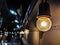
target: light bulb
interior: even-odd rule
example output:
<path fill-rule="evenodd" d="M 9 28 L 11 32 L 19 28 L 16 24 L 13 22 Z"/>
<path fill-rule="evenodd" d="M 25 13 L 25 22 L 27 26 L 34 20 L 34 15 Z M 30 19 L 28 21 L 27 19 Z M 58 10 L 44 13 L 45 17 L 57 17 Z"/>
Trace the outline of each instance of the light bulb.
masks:
<path fill-rule="evenodd" d="M 46 21 L 42 21 L 41 24 L 41 26 L 45 27 L 46 25 L 47 27 L 47 22 Z"/>
<path fill-rule="evenodd" d="M 50 18 L 46 17 L 39 17 L 36 23 L 37 28 L 41 31 L 47 31 L 51 28 L 52 24 L 52 22 Z"/>

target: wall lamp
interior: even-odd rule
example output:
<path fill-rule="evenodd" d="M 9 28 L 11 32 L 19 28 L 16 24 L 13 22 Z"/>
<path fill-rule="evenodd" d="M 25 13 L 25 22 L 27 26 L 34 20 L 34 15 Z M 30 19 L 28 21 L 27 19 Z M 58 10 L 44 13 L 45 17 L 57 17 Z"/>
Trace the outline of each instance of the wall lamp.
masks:
<path fill-rule="evenodd" d="M 36 26 L 40 32 L 41 31 L 44 32 L 50 30 L 52 25 L 51 17 L 50 12 L 50 7 L 48 2 L 46 1 L 48 0 L 42 0 L 39 6 L 39 15 L 37 17 Z"/>

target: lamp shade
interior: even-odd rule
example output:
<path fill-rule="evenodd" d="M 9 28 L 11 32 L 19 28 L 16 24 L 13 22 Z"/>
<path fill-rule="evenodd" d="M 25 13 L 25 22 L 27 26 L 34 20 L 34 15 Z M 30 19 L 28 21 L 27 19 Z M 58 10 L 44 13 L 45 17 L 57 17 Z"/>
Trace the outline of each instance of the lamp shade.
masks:
<path fill-rule="evenodd" d="M 41 4 L 39 4 L 39 16 L 44 15 L 51 16 L 50 13 L 50 6 L 48 2 L 46 0 L 45 2 L 41 2 Z"/>
<path fill-rule="evenodd" d="M 36 25 L 39 30 L 44 32 L 50 30 L 51 26 L 52 26 L 52 22 L 50 18 L 48 17 L 43 16 L 39 17 L 36 23 Z"/>

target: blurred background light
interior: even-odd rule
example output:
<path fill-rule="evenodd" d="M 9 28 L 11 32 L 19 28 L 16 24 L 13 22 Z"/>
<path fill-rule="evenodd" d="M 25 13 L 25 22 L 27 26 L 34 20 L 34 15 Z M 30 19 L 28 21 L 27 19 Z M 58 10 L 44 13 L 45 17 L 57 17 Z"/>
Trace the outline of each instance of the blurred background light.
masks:
<path fill-rule="evenodd" d="M 19 23 L 19 21 L 17 20 L 13 20 L 17 23 Z"/>
<path fill-rule="evenodd" d="M 10 13 L 14 15 L 18 15 L 17 14 L 14 10 L 10 10 Z"/>
<path fill-rule="evenodd" d="M 19 24 L 18 26 L 17 24 L 17 28 L 20 28 Z"/>
<path fill-rule="evenodd" d="M 20 34 L 24 34 L 24 31 L 21 31 Z"/>
<path fill-rule="evenodd" d="M 27 34 L 29 34 L 29 30 L 27 29 L 25 29 L 24 33 Z"/>

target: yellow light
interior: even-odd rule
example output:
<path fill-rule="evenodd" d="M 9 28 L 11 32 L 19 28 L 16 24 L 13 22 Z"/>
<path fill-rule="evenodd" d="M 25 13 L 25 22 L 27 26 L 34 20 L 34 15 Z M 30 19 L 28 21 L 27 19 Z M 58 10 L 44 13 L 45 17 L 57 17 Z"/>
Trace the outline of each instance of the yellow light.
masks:
<path fill-rule="evenodd" d="M 29 30 L 27 29 L 25 29 L 24 33 L 27 34 L 29 34 Z"/>
<path fill-rule="evenodd" d="M 36 25 L 39 30 L 45 32 L 43 31 L 47 31 L 51 28 L 52 24 L 52 20 L 51 22 L 50 18 L 46 17 L 39 17 L 36 23 Z"/>
<path fill-rule="evenodd" d="M 42 21 L 41 24 L 41 26 L 45 27 L 46 25 L 47 27 L 47 22 L 46 21 Z"/>
<path fill-rule="evenodd" d="M 24 32 L 26 40 L 28 39 L 29 32 L 28 28 L 27 30 L 26 28 Z"/>
<path fill-rule="evenodd" d="M 24 34 L 23 30 L 22 32 L 21 30 L 20 34 Z"/>

